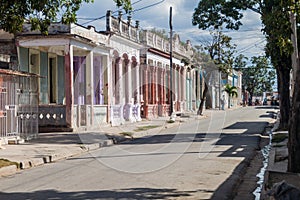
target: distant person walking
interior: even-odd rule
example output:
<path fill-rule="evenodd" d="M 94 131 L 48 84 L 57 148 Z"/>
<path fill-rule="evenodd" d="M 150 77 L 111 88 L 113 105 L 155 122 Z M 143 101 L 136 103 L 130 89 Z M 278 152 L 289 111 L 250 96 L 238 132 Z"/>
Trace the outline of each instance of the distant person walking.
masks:
<path fill-rule="evenodd" d="M 221 109 L 224 110 L 225 102 L 225 95 L 222 95 L 221 102 L 220 100 L 221 104 Z"/>

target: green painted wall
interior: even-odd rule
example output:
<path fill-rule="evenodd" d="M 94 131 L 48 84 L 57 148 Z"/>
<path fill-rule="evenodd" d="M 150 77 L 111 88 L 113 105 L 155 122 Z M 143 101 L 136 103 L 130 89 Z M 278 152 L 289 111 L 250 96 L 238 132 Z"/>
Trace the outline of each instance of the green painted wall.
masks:
<path fill-rule="evenodd" d="M 58 69 L 57 71 L 58 75 L 57 79 L 58 77 L 58 104 L 63 104 L 63 101 L 65 97 L 65 74 L 64 57 L 62 56 L 58 56 L 57 59 Z"/>
<path fill-rule="evenodd" d="M 48 54 L 44 52 L 40 52 L 40 76 L 41 74 L 40 83 L 40 104 L 47 104 L 49 103 L 48 92 Z"/>
<path fill-rule="evenodd" d="M 29 49 L 21 47 L 19 47 L 19 51 L 20 55 L 19 63 L 20 67 L 19 70 L 25 72 L 29 72 Z"/>

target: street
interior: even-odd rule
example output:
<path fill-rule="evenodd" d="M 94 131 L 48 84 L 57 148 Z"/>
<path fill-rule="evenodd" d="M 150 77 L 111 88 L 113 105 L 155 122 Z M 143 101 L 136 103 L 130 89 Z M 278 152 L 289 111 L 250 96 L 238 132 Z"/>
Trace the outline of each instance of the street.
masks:
<path fill-rule="evenodd" d="M 219 199 L 220 195 L 226 196 L 225 192 L 233 189 L 237 177 L 242 175 L 243 161 L 250 158 L 259 146 L 260 136 L 264 129 L 272 119 L 272 112 L 278 112 L 271 107 L 246 107 L 227 111 L 205 111 L 208 117 L 200 120 L 194 119 L 187 119 L 179 126 L 166 129 L 162 127 L 156 135 L 142 138 L 90 152 L 83 155 L 58 162 L 25 170 L 15 175 L 0 178 L 0 199 L 126 199 Z"/>

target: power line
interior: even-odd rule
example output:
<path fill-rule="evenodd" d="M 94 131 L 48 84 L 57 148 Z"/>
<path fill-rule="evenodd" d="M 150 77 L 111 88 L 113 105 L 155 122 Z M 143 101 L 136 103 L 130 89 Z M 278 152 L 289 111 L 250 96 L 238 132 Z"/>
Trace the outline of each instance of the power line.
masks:
<path fill-rule="evenodd" d="M 139 9 L 133 10 L 132 13 L 140 11 L 144 9 L 146 9 L 160 4 L 164 2 L 166 0 L 162 0 L 156 3 L 151 4 L 147 6 L 143 7 Z"/>
<path fill-rule="evenodd" d="M 166 0 L 161 0 L 161 1 L 148 5 L 138 9 L 136 9 L 130 12 L 133 13 L 149 8 L 160 4 L 164 2 Z M 90 19 L 89 21 L 81 24 L 81 25 L 85 25 L 98 20 L 102 19 L 106 17 L 106 15 L 101 16 L 96 18 L 86 18 L 87 20 Z M 131 4 L 133 5 L 138 3 L 142 1 L 143 0 L 139 0 L 133 3 Z M 112 12 L 113 14 L 118 12 L 122 10 L 123 9 L 119 9 L 117 10 Z M 84 19 L 82 18 L 77 18 L 80 19 Z"/>
<path fill-rule="evenodd" d="M 238 51 L 236 52 L 238 53 L 242 53 L 252 48 L 256 47 L 256 45 L 261 43 L 261 42 L 265 41 L 265 37 L 264 39 L 259 40 L 249 45 Z"/>

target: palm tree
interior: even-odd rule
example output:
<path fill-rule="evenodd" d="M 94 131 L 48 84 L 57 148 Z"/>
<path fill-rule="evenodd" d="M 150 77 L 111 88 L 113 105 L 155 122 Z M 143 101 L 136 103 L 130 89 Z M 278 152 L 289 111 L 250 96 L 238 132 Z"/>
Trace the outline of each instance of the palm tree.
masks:
<path fill-rule="evenodd" d="M 237 97 L 238 95 L 237 88 L 234 86 L 232 86 L 228 84 L 226 84 L 224 90 L 228 95 L 229 96 L 228 101 L 228 108 L 230 108 L 231 97 L 235 97 L 233 96 Z"/>

